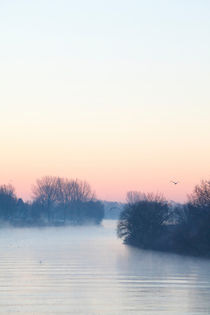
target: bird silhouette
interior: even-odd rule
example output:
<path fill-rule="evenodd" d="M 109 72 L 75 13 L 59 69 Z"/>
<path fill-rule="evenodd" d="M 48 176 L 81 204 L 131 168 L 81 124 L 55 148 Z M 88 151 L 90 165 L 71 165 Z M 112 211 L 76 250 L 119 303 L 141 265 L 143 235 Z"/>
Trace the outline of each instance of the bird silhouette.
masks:
<path fill-rule="evenodd" d="M 180 182 L 176 181 L 178 182 L 172 181 L 170 182 L 173 183 L 175 185 L 176 185 Z"/>

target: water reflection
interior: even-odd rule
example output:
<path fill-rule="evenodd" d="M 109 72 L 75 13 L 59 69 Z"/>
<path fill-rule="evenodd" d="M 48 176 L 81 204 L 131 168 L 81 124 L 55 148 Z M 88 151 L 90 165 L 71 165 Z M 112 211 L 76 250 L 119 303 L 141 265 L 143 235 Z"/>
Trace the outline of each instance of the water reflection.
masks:
<path fill-rule="evenodd" d="M 76 227 L 32 229 L 13 229 L 5 228 L 0 230 L 0 246 L 1 250 L 0 269 L 0 312 L 4 314 L 11 312 L 25 314 L 89 314 L 93 315 L 116 314 L 210 314 L 210 265 L 208 260 L 140 250 L 123 245 L 115 236 L 115 222 L 106 220 L 103 227 Z"/>

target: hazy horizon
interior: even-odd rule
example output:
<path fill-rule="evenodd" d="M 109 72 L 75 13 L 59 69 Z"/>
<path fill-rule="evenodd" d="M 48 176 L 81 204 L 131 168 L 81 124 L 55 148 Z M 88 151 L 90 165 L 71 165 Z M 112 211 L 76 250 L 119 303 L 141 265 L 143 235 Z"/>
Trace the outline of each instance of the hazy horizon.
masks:
<path fill-rule="evenodd" d="M 2 187 L 3 186 L 5 185 L 9 187 L 11 184 L 14 189 L 14 192 L 17 198 L 19 198 L 23 199 L 24 202 L 32 202 L 34 198 L 33 189 L 36 186 L 37 180 L 39 180 L 46 177 L 55 177 L 53 176 L 48 176 L 48 175 L 40 178 L 35 181 L 33 185 L 31 185 L 31 189 L 29 190 L 28 188 L 29 194 L 27 194 L 23 192 L 18 193 L 18 189 L 14 186 L 12 181 L 11 181 L 8 183 L 1 183 Z M 111 202 L 126 203 L 127 201 L 127 193 L 133 191 L 145 193 L 143 190 L 142 191 L 138 190 L 129 190 L 127 191 L 122 199 L 104 199 L 99 197 L 96 191 L 93 188 L 94 198 L 103 202 Z M 147 191 L 146 193 L 152 193 L 156 195 L 162 195 L 163 198 L 166 198 L 167 201 L 170 202 L 181 203 L 181 204 L 186 202 L 188 199 L 188 195 L 190 195 L 190 193 L 186 195 L 186 198 L 182 201 L 178 201 L 171 199 L 167 199 L 166 196 L 162 192 L 158 191 Z M 69 180 L 74 180 L 76 181 L 81 179 L 75 178 L 69 178 Z M 89 184 L 89 182 L 85 180 L 83 181 L 86 182 Z M 171 181 L 171 185 L 175 185 L 172 183 Z M 58 176 L 54 176 L 57 177 L 61 178 Z"/>

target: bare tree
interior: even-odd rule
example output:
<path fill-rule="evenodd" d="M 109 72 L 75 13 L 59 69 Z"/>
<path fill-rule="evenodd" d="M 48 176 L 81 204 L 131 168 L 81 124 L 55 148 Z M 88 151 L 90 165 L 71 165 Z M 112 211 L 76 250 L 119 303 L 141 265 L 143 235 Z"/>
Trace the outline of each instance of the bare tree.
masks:
<path fill-rule="evenodd" d="M 91 201 L 95 199 L 95 196 L 89 184 L 85 181 L 83 181 L 76 179 L 74 182 L 74 198 L 82 202 L 86 202 Z"/>
<path fill-rule="evenodd" d="M 51 217 L 52 209 L 56 207 L 62 209 L 64 213 L 64 222 L 66 219 L 67 211 L 71 210 L 75 212 L 75 209 L 79 207 L 79 203 L 89 202 L 95 200 L 95 196 L 91 189 L 90 185 L 86 181 L 82 181 L 77 179 L 75 180 L 49 176 L 46 176 L 37 180 L 36 184 L 33 188 L 33 193 L 34 201 L 39 202 L 42 207 L 47 210 L 48 218 L 48 222 L 50 222 L 52 218 Z"/>
<path fill-rule="evenodd" d="M 57 195 L 59 188 L 58 184 L 59 180 L 57 177 L 47 176 L 46 176 L 39 179 L 38 179 L 35 186 L 33 186 L 33 196 L 35 201 L 40 203 L 43 208 L 46 209 L 49 223 L 51 220 L 51 210 L 57 201 Z"/>
<path fill-rule="evenodd" d="M 140 191 L 129 191 L 127 194 L 126 199 L 127 203 L 134 204 L 132 203 L 136 203 L 140 201 L 145 201 L 158 202 L 162 203 L 166 202 L 166 200 L 164 196 L 160 193 L 155 193 L 157 194 L 150 192 L 152 193 L 144 193 Z"/>
<path fill-rule="evenodd" d="M 202 180 L 200 184 L 201 185 L 196 185 L 192 194 L 188 196 L 189 198 L 189 202 L 195 206 L 204 207 L 209 207 L 210 209 L 210 181 L 206 180 Z"/>

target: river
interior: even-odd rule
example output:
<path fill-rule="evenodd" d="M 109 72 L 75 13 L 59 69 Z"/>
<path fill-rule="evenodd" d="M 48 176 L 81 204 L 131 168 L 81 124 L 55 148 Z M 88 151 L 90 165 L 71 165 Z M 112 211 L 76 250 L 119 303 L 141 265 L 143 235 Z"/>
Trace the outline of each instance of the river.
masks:
<path fill-rule="evenodd" d="M 203 314 L 210 314 L 210 260 L 142 250 L 123 245 L 121 241 L 116 238 L 116 221 L 105 220 L 102 226 L 30 228 L 11 228 L 5 227 L 0 229 L 0 314 L 81 314 L 87 315 L 159 314 L 188 314 L 192 315 Z"/>

